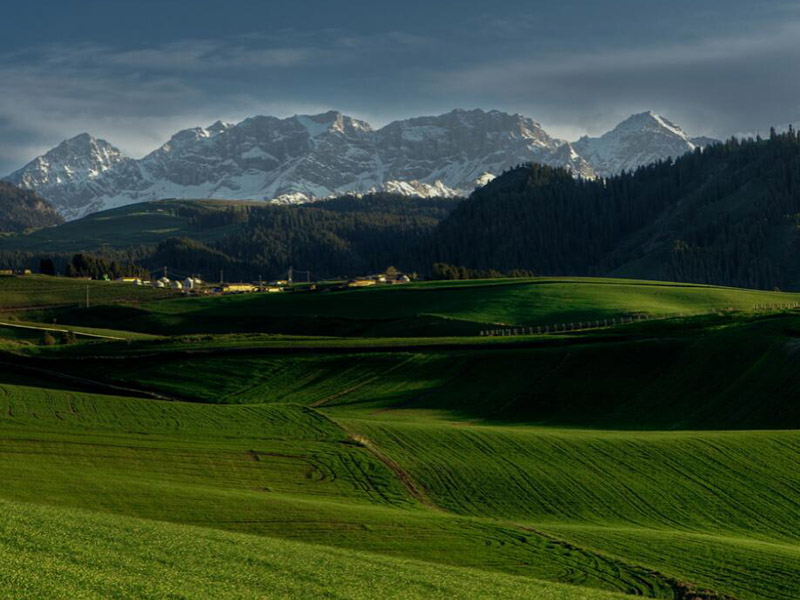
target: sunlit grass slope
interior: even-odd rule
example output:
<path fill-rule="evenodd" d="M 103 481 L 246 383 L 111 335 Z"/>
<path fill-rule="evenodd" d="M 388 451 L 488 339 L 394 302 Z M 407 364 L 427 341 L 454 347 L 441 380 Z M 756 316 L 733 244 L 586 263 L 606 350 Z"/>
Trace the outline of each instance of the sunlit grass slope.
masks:
<path fill-rule="evenodd" d="M 0 388 L 0 478 L 3 482 L 0 497 L 10 500 L 207 527 L 212 529 L 275 537 L 545 580 L 668 598 L 674 597 L 672 584 L 664 578 L 639 567 L 552 542 L 548 537 L 497 520 L 455 515 L 428 508 L 412 495 L 398 475 L 329 419 L 298 404 L 221 406 L 103 396 L 84 392 L 31 387 L 19 378 L 6 377 Z"/>
<path fill-rule="evenodd" d="M 274 539 L 60 508 L 48 508 L 0 500 L 0 580 L 4 598 L 73 598 L 92 599 L 121 598 L 217 598 L 221 599 L 274 598 L 409 598 L 432 599 L 491 597 L 539 600 L 610 600 L 626 596 L 471 569 L 452 567 Z"/>
<path fill-rule="evenodd" d="M 260 332 L 324 335 L 404 336 L 474 335 L 491 326 L 533 326 L 584 322 L 633 315 L 673 315 L 703 313 L 721 309 L 752 310 L 756 304 L 784 304 L 800 301 L 800 295 L 707 286 L 609 279 L 543 279 L 444 283 L 440 282 L 326 293 L 271 294 L 179 299 L 150 303 L 137 308 L 97 308 L 87 311 L 71 311 L 60 316 L 65 322 L 162 334 Z"/>
<path fill-rule="evenodd" d="M 373 444 L 404 468 L 438 506 L 460 515 L 490 515 L 529 526 L 585 548 L 651 568 L 681 581 L 688 581 L 741 599 L 790 599 L 800 597 L 800 495 L 800 434 L 793 432 L 601 432 L 515 427 L 492 427 L 440 422 L 396 423 L 375 418 L 343 421 L 366 443 Z"/>

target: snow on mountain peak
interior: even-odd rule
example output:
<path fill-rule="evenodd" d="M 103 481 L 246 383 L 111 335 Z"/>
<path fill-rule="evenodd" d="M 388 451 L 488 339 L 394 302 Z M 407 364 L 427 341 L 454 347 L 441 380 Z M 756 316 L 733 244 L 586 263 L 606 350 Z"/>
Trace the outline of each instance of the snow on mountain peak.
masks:
<path fill-rule="evenodd" d="M 575 149 L 593 168 L 597 175 L 606 177 L 624 171 L 631 171 L 642 165 L 669 158 L 675 158 L 695 149 L 695 144 L 678 126 L 665 118 L 651 111 L 631 115 L 612 130 L 597 138 L 585 136 L 574 144 Z"/>
<path fill-rule="evenodd" d="M 104 140 L 95 138 L 86 132 L 65 140 L 42 156 L 36 158 L 14 174 L 10 175 L 8 179 L 17 184 L 30 188 L 39 189 L 54 185 L 63 184 L 96 178 L 126 159 L 119 150 Z"/>
<path fill-rule="evenodd" d="M 291 118 L 305 129 L 308 133 L 309 137 L 314 138 L 318 137 L 324 134 L 333 132 L 343 134 L 357 134 L 361 132 L 371 132 L 372 128 L 367 123 L 352 118 L 336 111 L 331 111 L 316 115 L 297 115 Z"/>
<path fill-rule="evenodd" d="M 305 128 L 311 138 L 317 137 L 329 131 L 336 121 L 336 117 L 330 120 L 331 114 L 325 114 L 323 115 L 310 116 L 304 115 L 296 115 L 295 120 L 304 128 Z"/>
<path fill-rule="evenodd" d="M 498 177 L 496 175 L 488 172 L 485 172 L 473 181 L 474 187 L 482 187 L 486 185 Z"/>
<path fill-rule="evenodd" d="M 614 128 L 611 133 L 615 132 L 622 133 L 620 132 L 643 131 L 647 130 L 656 131 L 663 131 L 684 139 L 689 139 L 687 135 L 681 130 L 681 128 L 653 111 L 648 111 L 635 114 L 622 122 Z"/>
<path fill-rule="evenodd" d="M 584 137 L 572 144 L 552 137 L 537 122 L 527 116 L 496 111 L 457 109 L 439 116 L 425 116 L 395 121 L 375 131 L 369 124 L 336 111 L 285 118 L 258 115 L 233 124 L 218 121 L 207 127 L 190 128 L 177 132 L 169 141 L 140 160 L 129 159 L 105 141 L 83 134 L 65 141 L 7 178 L 13 183 L 37 190 L 68 218 L 76 218 L 101 209 L 168 197 L 185 198 L 253 199 L 294 203 L 378 189 L 428 197 L 466 194 L 506 170 L 522 163 L 534 162 L 565 167 L 580 177 L 606 176 L 693 150 L 696 144 L 674 123 L 650 111 L 633 115 L 599 138 Z"/>

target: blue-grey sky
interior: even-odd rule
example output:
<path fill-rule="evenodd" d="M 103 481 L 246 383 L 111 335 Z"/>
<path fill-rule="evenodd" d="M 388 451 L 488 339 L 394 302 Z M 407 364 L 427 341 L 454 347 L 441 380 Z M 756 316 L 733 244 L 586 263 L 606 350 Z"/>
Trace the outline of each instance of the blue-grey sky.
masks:
<path fill-rule="evenodd" d="M 692 134 L 721 136 L 765 130 L 771 125 L 800 121 L 800 3 L 775 0 L 419 0 L 280 0 L 43 0 L 11 3 L 3 8 L 3 34 L 0 38 L 0 175 L 9 172 L 63 139 L 85 131 L 104 138 L 136 158 L 157 146 L 180 128 L 240 119 L 257 114 L 283 116 L 336 109 L 379 126 L 397 118 L 475 107 L 520 112 L 537 119 L 552 134 L 569 139 L 601 133 L 631 113 L 652 109 L 672 119 Z"/>

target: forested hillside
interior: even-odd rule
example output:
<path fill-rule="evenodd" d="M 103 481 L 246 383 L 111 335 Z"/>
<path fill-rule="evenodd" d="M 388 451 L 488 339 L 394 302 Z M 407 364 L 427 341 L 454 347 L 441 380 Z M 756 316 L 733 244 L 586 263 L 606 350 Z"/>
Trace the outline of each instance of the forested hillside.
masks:
<path fill-rule="evenodd" d="M 795 258 L 800 242 L 800 137 L 792 130 L 785 134 L 773 134 L 769 140 L 734 140 L 605 180 L 579 180 L 565 170 L 537 165 L 516 168 L 473 194 L 440 225 L 431 242 L 430 257 L 436 261 L 478 269 L 528 269 L 540 274 L 619 274 L 629 276 L 764 288 L 800 286 L 799 261 Z"/>
<path fill-rule="evenodd" d="M 14 232 L 23 231 L 30 228 L 48 227 L 63 223 L 63 218 L 58 215 L 54 208 L 34 192 L 20 189 L 10 183 L 0 182 L 0 232 Z"/>
<path fill-rule="evenodd" d="M 418 199 L 392 194 L 375 194 L 361 197 L 350 196 L 301 206 L 270 205 L 261 202 L 195 201 L 176 200 L 139 204 L 97 214 L 50 229 L 0 240 L 0 263 L 16 268 L 37 268 L 42 259 L 53 261 L 58 272 L 65 272 L 75 253 L 87 253 L 111 263 L 128 264 L 134 263 L 153 270 L 166 266 L 177 272 L 201 274 L 205 277 L 216 277 L 221 269 L 229 279 L 273 278 L 285 274 L 289 266 L 312 273 L 314 277 L 347 276 L 381 270 L 393 264 L 408 269 L 429 264 L 422 253 L 435 227 L 459 203 L 459 199 Z"/>

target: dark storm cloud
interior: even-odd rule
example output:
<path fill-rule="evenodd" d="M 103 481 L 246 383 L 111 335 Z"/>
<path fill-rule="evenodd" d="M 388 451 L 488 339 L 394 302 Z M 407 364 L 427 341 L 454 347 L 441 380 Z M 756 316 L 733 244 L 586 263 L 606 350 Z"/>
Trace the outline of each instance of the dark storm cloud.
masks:
<path fill-rule="evenodd" d="M 101 1 L 75 0 L 68 3 L 49 1 L 14 7 L 0 46 L 0 173 L 7 173 L 66 137 L 85 131 L 104 137 L 135 156 L 152 149 L 179 128 L 207 124 L 219 118 L 233 121 L 256 113 L 282 116 L 336 108 L 379 125 L 394 118 L 475 106 L 523 112 L 541 121 L 548 130 L 563 137 L 599 132 L 636 110 L 656 109 L 694 133 L 722 136 L 737 132 L 761 130 L 799 117 L 800 12 L 796 3 L 729 0 L 654 2 L 623 0 L 563 0 L 555 2 L 453 0 L 388 2 L 306 0 L 294 3 L 230 0 L 225 3 L 182 0 Z"/>

